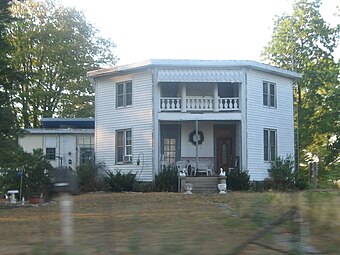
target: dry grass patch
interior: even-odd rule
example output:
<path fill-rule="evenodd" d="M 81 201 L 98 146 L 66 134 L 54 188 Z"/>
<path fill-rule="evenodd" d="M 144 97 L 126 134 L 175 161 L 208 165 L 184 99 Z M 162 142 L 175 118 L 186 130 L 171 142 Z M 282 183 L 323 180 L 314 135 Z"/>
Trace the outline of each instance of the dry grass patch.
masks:
<path fill-rule="evenodd" d="M 74 254 L 227 254 L 238 245 L 242 243 L 272 222 L 294 205 L 298 205 L 310 227 L 309 239 L 318 250 L 328 254 L 334 254 L 340 241 L 338 236 L 340 217 L 338 207 L 340 201 L 338 192 L 328 192 L 322 195 L 306 193 L 289 194 L 283 193 L 248 193 L 235 192 L 225 195 L 202 195 L 198 194 L 188 195 L 173 193 L 93 193 L 74 196 Z M 60 235 L 60 223 L 59 202 L 57 198 L 54 203 L 45 206 L 8 209 L 0 209 L 0 222 L 2 233 L 0 241 L 0 254 L 64 254 L 62 239 Z M 288 221 L 259 239 L 260 242 L 275 245 L 275 231 L 290 231 L 292 222 Z M 241 254 L 276 254 L 271 251 L 254 245 L 248 245 Z"/>

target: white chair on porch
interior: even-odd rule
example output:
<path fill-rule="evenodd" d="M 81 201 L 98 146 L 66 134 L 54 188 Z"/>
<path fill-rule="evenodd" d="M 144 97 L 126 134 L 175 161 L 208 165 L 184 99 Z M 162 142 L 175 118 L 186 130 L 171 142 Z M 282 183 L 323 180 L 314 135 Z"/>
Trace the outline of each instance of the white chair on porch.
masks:
<path fill-rule="evenodd" d="M 231 171 L 239 170 L 239 157 L 236 157 L 235 162 L 233 163 L 235 163 L 233 167 L 229 167 L 228 170 L 229 174 Z"/>
<path fill-rule="evenodd" d="M 176 164 L 177 170 L 179 174 L 185 174 L 187 177 L 188 173 L 188 168 L 189 162 L 186 160 L 179 160 L 181 161 L 177 161 Z"/>
<path fill-rule="evenodd" d="M 210 160 L 199 160 L 198 163 L 198 167 L 196 170 L 196 163 L 194 160 L 191 165 L 193 173 L 195 173 L 192 175 L 196 175 L 201 174 L 199 175 L 205 174 L 207 176 L 212 176 L 212 161 Z"/>

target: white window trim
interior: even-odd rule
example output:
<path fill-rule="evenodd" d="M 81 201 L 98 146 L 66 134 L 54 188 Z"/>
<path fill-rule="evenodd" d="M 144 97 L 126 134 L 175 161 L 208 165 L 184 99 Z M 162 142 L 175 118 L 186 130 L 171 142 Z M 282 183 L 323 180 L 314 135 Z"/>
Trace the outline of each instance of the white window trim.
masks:
<path fill-rule="evenodd" d="M 123 108 L 132 106 L 133 98 L 132 100 L 133 95 L 133 91 L 132 80 L 128 80 L 126 81 L 116 82 L 115 86 L 116 96 L 116 108 Z M 121 84 L 123 84 L 123 105 L 118 106 L 118 86 Z M 128 83 L 131 83 L 131 104 L 127 104 L 126 99 L 127 98 L 126 87 Z"/>
<path fill-rule="evenodd" d="M 115 149 L 116 153 L 115 160 L 116 164 L 132 164 L 132 149 L 133 145 L 132 138 L 132 129 L 130 128 L 126 128 L 128 129 L 120 129 L 116 130 L 115 134 L 116 138 Z M 123 147 L 124 145 L 123 152 L 124 150 L 123 159 L 122 161 L 118 161 L 118 154 L 117 136 L 118 132 L 124 132 L 124 136 Z M 127 132 L 130 131 L 131 133 L 131 145 L 127 145 L 126 143 L 127 139 L 126 140 Z M 128 154 L 127 151 L 127 147 L 130 146 L 131 148 L 131 154 Z M 124 160 L 127 159 L 129 160 Z"/>
<path fill-rule="evenodd" d="M 263 107 L 271 108 L 273 109 L 277 108 L 277 84 L 273 82 L 265 81 L 263 81 L 262 86 L 262 103 Z M 271 105 L 270 101 L 271 97 L 270 90 L 270 85 L 274 85 L 274 106 Z M 263 103 L 263 99 L 264 95 L 263 91 L 263 87 L 266 83 L 267 89 L 267 105 Z"/>
<path fill-rule="evenodd" d="M 278 154 L 277 134 L 277 129 L 264 128 L 263 133 L 263 154 L 264 152 L 263 158 L 264 162 L 274 162 Z M 271 132 L 275 132 L 275 157 L 273 161 L 272 159 L 272 154 L 270 140 L 271 142 Z M 265 157 L 265 153 L 264 132 L 267 131 L 268 133 L 268 145 L 267 143 L 268 151 L 268 158 L 266 161 Z"/>

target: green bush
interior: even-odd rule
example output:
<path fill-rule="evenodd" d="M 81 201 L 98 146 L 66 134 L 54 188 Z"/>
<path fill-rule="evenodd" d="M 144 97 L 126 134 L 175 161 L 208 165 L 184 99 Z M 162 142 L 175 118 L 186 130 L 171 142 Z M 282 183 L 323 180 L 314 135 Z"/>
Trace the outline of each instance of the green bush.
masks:
<path fill-rule="evenodd" d="M 178 181 L 177 168 L 174 166 L 170 166 L 160 172 L 159 174 L 155 176 L 155 191 L 162 192 L 177 192 L 178 190 Z"/>
<path fill-rule="evenodd" d="M 23 172 L 22 179 L 22 196 L 27 199 L 35 196 L 39 196 L 42 194 L 47 195 L 49 186 L 51 181 L 50 176 L 52 169 L 51 165 L 43 153 L 42 149 L 36 149 L 32 153 L 28 153 L 23 151 L 19 151 L 17 155 L 18 157 L 17 161 L 23 162 L 23 164 L 19 169 Z M 20 181 L 21 177 L 18 176 L 18 168 L 0 168 L 0 187 L 2 188 L 2 192 L 6 192 L 10 189 L 20 190 Z"/>
<path fill-rule="evenodd" d="M 277 157 L 275 161 L 272 164 L 271 169 L 268 169 L 269 176 L 272 178 L 273 182 L 273 189 L 282 191 L 294 188 L 294 171 L 293 173 L 294 162 L 291 156 L 288 156 L 288 157 L 284 159 L 283 157 Z"/>
<path fill-rule="evenodd" d="M 105 182 L 108 187 L 109 191 L 115 192 L 130 191 L 134 191 L 136 174 L 129 172 L 125 174 L 126 173 L 121 173 L 121 171 L 117 169 L 116 173 L 109 171 L 106 172 L 107 175 L 103 178 Z"/>
<path fill-rule="evenodd" d="M 250 188 L 250 176 L 248 173 L 248 171 L 236 171 L 238 170 L 234 171 L 227 172 L 226 177 L 227 175 L 227 188 L 230 190 L 236 191 L 243 190 L 249 190 Z"/>
<path fill-rule="evenodd" d="M 272 180 L 273 189 L 282 191 L 296 189 L 305 189 L 308 185 L 308 176 L 302 171 L 294 171 L 294 162 L 291 156 L 287 156 L 286 158 L 280 157 L 275 158 L 277 159 L 272 164 L 271 169 L 268 169 L 269 176 Z"/>
<path fill-rule="evenodd" d="M 80 183 L 80 188 L 81 192 L 83 192 L 100 191 L 104 189 L 103 176 L 100 175 L 104 168 L 104 164 L 100 163 L 95 164 L 94 162 L 88 162 L 85 164 L 83 164 L 77 167 L 76 172 L 77 175 Z"/>

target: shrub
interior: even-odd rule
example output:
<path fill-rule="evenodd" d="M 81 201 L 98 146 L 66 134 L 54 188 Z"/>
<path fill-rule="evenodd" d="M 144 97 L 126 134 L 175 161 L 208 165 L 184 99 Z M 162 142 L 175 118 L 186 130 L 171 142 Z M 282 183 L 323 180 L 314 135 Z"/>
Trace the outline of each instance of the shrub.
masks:
<path fill-rule="evenodd" d="M 42 149 L 34 149 L 33 153 L 29 153 L 22 151 L 18 151 L 18 161 L 24 162 L 22 167 L 20 167 L 23 173 L 22 178 L 22 196 L 26 198 L 30 198 L 33 196 L 37 196 L 45 193 L 45 196 L 48 192 L 48 187 L 50 184 L 50 174 L 52 169 L 51 165 L 43 153 Z M 20 178 L 18 175 L 18 169 L 14 168 L 2 168 L 0 171 L 0 187 L 2 187 L 2 192 L 7 192 L 7 190 L 12 189 L 20 190 Z"/>
<path fill-rule="evenodd" d="M 272 179 L 273 189 L 283 191 L 291 189 L 305 189 L 308 185 L 308 178 L 307 174 L 302 171 L 294 171 L 294 162 L 291 156 L 287 156 L 286 158 L 281 157 L 277 157 L 275 161 L 272 164 L 271 169 L 268 170 L 270 178 Z"/>
<path fill-rule="evenodd" d="M 118 170 L 114 173 L 109 171 L 106 172 L 107 176 L 104 177 L 105 182 L 107 185 L 109 190 L 113 192 L 132 191 L 134 190 L 136 173 L 134 175 L 131 171 L 125 174 L 120 172 L 122 171 Z"/>
<path fill-rule="evenodd" d="M 249 190 L 250 186 L 250 176 L 248 173 L 248 171 L 231 171 L 226 174 L 227 178 L 227 185 L 228 189 L 235 191 L 238 190 Z"/>
<path fill-rule="evenodd" d="M 309 180 L 308 182 L 309 177 L 307 172 L 302 169 L 298 171 L 295 171 L 294 174 L 294 179 L 295 187 L 300 190 L 303 190 L 308 188 L 309 186 Z"/>
<path fill-rule="evenodd" d="M 293 188 L 294 186 L 294 174 L 293 170 L 294 162 L 291 156 L 286 157 L 288 158 L 277 157 L 275 161 L 272 164 L 271 169 L 268 169 L 269 176 L 272 178 L 273 182 L 273 188 L 277 190 L 281 190 L 281 191 Z"/>
<path fill-rule="evenodd" d="M 173 166 L 170 166 L 160 172 L 159 174 L 155 176 L 155 190 L 161 192 L 167 191 L 168 192 L 177 192 L 178 188 L 178 181 L 177 168 Z"/>
<path fill-rule="evenodd" d="M 83 164 L 77 167 L 76 172 L 77 175 L 80 183 L 80 188 L 81 192 L 99 191 L 104 189 L 103 176 L 100 175 L 100 174 L 104 168 L 104 164 L 100 163 L 95 164 L 94 162 L 88 162 L 85 164 Z"/>

